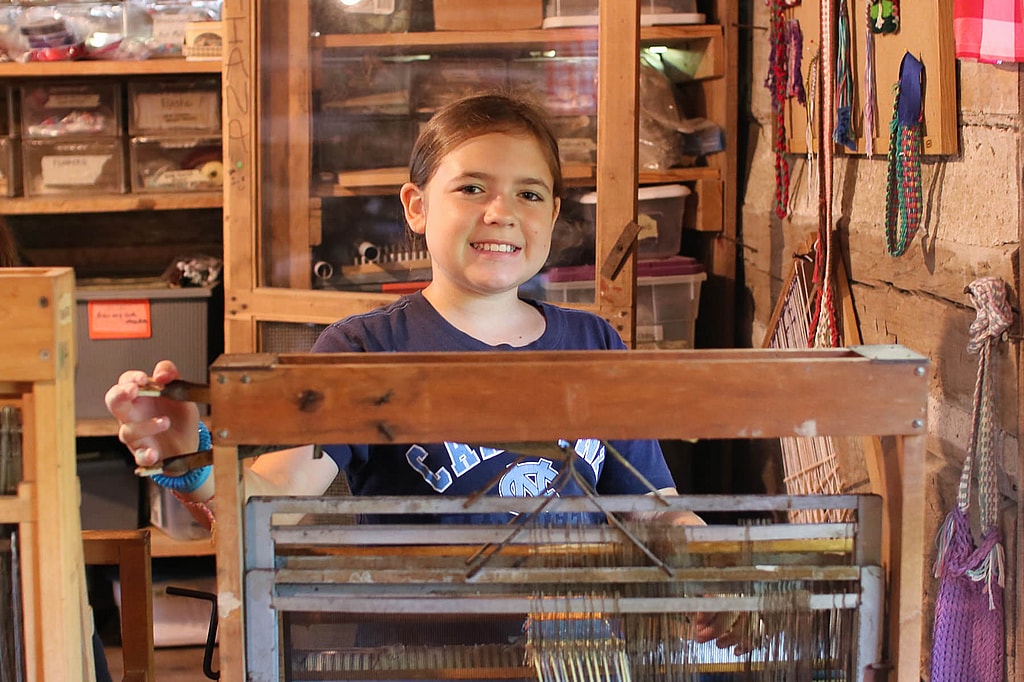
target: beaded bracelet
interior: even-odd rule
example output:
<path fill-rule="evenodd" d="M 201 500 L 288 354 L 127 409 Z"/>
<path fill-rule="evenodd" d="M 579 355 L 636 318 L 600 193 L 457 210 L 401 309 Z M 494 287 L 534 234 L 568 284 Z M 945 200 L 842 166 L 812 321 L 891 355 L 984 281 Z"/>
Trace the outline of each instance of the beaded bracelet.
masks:
<path fill-rule="evenodd" d="M 160 474 L 150 476 L 154 483 L 176 492 L 185 493 L 193 492 L 203 485 L 210 476 L 213 468 L 209 465 L 191 470 L 180 476 L 171 476 Z M 212 437 L 206 426 L 201 420 L 198 424 L 199 442 L 199 451 L 212 449 Z"/>

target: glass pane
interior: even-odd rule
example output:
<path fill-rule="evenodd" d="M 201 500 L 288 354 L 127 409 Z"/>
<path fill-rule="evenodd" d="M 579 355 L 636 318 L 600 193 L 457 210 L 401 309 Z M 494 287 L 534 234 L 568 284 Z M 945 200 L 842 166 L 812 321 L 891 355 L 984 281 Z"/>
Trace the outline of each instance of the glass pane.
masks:
<path fill-rule="evenodd" d="M 621 321 L 630 299 L 621 290 L 596 296 L 602 257 L 626 228 L 627 219 L 600 226 L 597 196 L 599 65 L 598 0 L 496 0 L 483 4 L 454 0 L 296 0 L 286 3 L 261 0 L 259 39 L 259 153 L 258 280 L 261 286 L 338 292 L 337 317 L 362 311 L 428 285 L 432 270 L 425 246 L 407 227 L 398 191 L 408 177 L 408 158 L 419 131 L 440 106 L 467 94 L 506 89 L 536 97 L 547 108 L 558 141 L 566 187 L 548 258 L 541 272 L 522 287 L 522 295 L 574 306 L 592 307 Z M 637 127 L 639 180 L 637 257 L 641 261 L 661 261 L 683 255 L 703 258 L 722 215 L 724 51 L 715 1 L 698 7 L 693 0 L 638 0 L 640 35 Z M 695 276 L 686 282 L 651 281 L 641 300 L 672 297 L 674 308 L 690 306 L 703 278 L 695 275 L 692 259 L 667 270 L 659 262 L 651 277 Z M 672 347 L 690 347 L 694 312 L 688 308 L 670 322 L 682 332 L 667 331 L 658 318 L 643 332 L 659 343 L 667 333 Z M 630 186 L 618 180 L 615 205 L 621 216 Z M 629 139 L 629 119 L 617 118 L 613 137 Z M 622 99 L 627 111 L 632 111 L 630 98 L 624 92 L 608 92 L 605 96 Z M 710 192 L 698 213 L 697 206 L 706 188 Z M 651 302 L 644 313 L 658 317 Z M 617 42 L 617 54 L 629 43 Z"/>

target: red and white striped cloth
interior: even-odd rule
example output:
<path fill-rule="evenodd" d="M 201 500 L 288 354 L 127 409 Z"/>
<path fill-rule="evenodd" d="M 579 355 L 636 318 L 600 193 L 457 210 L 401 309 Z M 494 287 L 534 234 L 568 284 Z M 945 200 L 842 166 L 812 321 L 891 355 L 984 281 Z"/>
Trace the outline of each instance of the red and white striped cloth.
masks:
<path fill-rule="evenodd" d="M 953 24 L 957 58 L 968 58 L 987 63 L 1010 62 L 1024 62 L 1024 0 L 955 0 Z"/>

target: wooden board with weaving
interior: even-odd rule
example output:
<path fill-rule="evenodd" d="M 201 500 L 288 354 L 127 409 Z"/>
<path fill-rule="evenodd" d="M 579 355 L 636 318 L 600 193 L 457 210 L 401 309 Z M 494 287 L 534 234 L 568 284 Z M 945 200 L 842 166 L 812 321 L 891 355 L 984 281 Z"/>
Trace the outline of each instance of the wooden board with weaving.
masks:
<path fill-rule="evenodd" d="M 258 517 L 258 500 L 243 508 L 238 445 L 316 442 L 436 442 L 521 443 L 573 438 L 770 438 L 813 434 L 894 436 L 899 443 L 898 488 L 884 494 L 899 503 L 882 507 L 895 513 L 889 551 L 894 558 L 886 578 L 884 643 L 879 661 L 895 664 L 899 681 L 917 679 L 921 642 L 923 464 L 928 360 L 896 345 L 855 349 L 433 354 L 225 355 L 211 367 L 215 473 L 218 492 L 217 558 L 221 613 L 221 680 L 276 679 L 285 658 L 274 658 L 252 637 L 282 636 L 273 625 L 293 607 L 341 614 L 347 611 L 397 612 L 403 602 L 426 614 L 467 613 L 544 614 L 552 603 L 560 625 L 580 621 L 569 633 L 592 632 L 626 652 L 631 678 L 671 679 L 649 656 L 677 624 L 670 614 L 720 610 L 764 614 L 795 610 L 764 605 L 792 603 L 793 595 L 750 576 L 784 575 L 790 565 L 776 552 L 761 554 L 758 543 L 776 533 L 805 533 L 804 540 L 835 540 L 835 530 L 818 524 L 747 527 L 734 542 L 732 566 L 759 588 L 711 588 L 708 567 L 726 568 L 679 549 L 700 546 L 688 529 L 651 538 L 616 526 L 580 527 L 581 537 L 567 537 L 568 527 L 545 539 L 524 531 L 511 539 L 508 527 L 481 527 L 456 544 L 471 555 L 505 537 L 493 559 L 475 571 L 454 568 L 445 526 L 387 529 L 400 533 L 376 548 L 390 559 L 347 556 L 368 543 L 367 528 L 339 525 L 294 530 Z M 635 558 L 598 566 L 618 576 L 615 590 L 596 586 L 607 579 L 572 553 L 561 554 L 554 565 L 529 566 L 550 585 L 575 584 L 583 587 L 504 595 L 514 574 L 523 569 L 513 550 L 551 554 L 545 546 L 601 547 L 612 543 Z M 650 496 L 598 498 L 610 516 L 655 511 L 659 502 Z M 318 504 L 382 504 L 369 499 L 276 501 L 310 506 L 280 509 L 280 513 L 350 513 L 358 508 L 324 510 Z M 828 552 L 804 552 L 794 565 L 819 578 L 829 574 Z M 879 564 L 859 548 L 872 546 L 867 539 L 844 551 L 861 577 Z M 425 514 L 453 500 L 389 498 L 381 511 L 409 503 Z M 419 594 L 403 593 L 412 579 L 438 579 L 445 589 L 423 588 Z M 320 550 L 369 564 L 318 565 Z M 558 641 L 549 629 L 525 630 L 528 643 Z M 410 559 L 433 549 L 444 555 L 431 569 Z M 776 501 L 776 510 L 802 504 L 835 505 L 840 495 L 804 503 Z M 712 527 L 707 542 L 728 544 L 732 530 Z M 394 671 L 342 676 L 337 679 L 396 679 Z M 589 498 L 557 498 L 566 510 L 597 503 Z M 462 679 L 470 672 L 434 661 L 428 670 L 449 669 Z M 534 664 L 543 663 L 553 648 L 535 646 Z M 844 638 L 846 651 L 861 650 L 859 634 Z M 619 584 L 639 590 L 630 606 L 616 599 L 629 592 Z M 602 668 L 587 679 L 625 679 Z M 274 656 L 291 656 L 291 634 Z M 672 503 L 701 507 L 709 503 L 681 497 Z M 257 542 L 251 532 L 260 527 L 273 541 Z M 825 600 L 840 594 L 867 594 L 863 587 L 833 592 Z M 480 498 L 475 504 L 512 504 L 506 499 Z M 856 523 L 857 532 L 873 535 L 873 524 Z M 640 625 L 626 623 L 633 612 L 646 614 Z M 806 605 L 817 589 L 797 589 Z M 322 669 L 306 679 L 336 679 Z M 727 502 L 738 509 L 749 503 L 735 497 Z M 423 546 L 404 555 L 395 547 Z M 418 677 L 403 668 L 398 679 Z M 544 677 L 542 664 L 529 678 Z"/>

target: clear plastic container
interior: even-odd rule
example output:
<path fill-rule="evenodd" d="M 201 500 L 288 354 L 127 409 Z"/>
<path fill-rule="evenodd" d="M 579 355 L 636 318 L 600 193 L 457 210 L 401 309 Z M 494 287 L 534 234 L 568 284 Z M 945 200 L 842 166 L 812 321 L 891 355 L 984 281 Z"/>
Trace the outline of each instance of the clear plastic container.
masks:
<path fill-rule="evenodd" d="M 137 137 L 130 140 L 131 189 L 135 192 L 166 192 L 217 191 L 223 188 L 224 176 L 222 142 L 220 137 L 190 138 Z"/>
<path fill-rule="evenodd" d="M 597 115 L 597 91 L 598 61 L 596 57 L 538 57 L 512 60 L 508 65 L 508 78 L 510 86 L 517 90 L 533 90 L 540 95 L 547 111 L 553 116 Z"/>
<path fill-rule="evenodd" d="M 693 258 L 675 256 L 670 258 L 639 261 L 637 269 L 636 347 L 642 349 L 693 349 L 696 319 L 698 315 L 701 287 L 706 278 L 703 266 Z M 593 265 L 550 269 L 540 277 L 546 300 L 557 303 L 587 304 L 595 301 L 595 269 Z"/>
<path fill-rule="evenodd" d="M 638 191 L 638 222 L 641 228 L 638 238 L 638 257 L 642 259 L 662 258 L 677 255 L 681 245 L 682 223 L 686 200 L 691 191 L 684 185 L 673 184 L 641 187 Z M 592 192 L 582 196 L 579 200 L 590 223 L 596 223 L 596 212 L 597 192 Z"/>
<path fill-rule="evenodd" d="M 343 2 L 336 0 L 311 0 L 311 17 L 312 29 L 316 32 L 328 34 L 406 32 L 410 30 L 413 0 L 347 0 Z"/>
<path fill-rule="evenodd" d="M 20 191 L 20 160 L 14 139 L 7 137 L 0 137 L 0 196 L 15 197 Z"/>
<path fill-rule="evenodd" d="M 322 113 L 316 117 L 317 152 L 316 167 L 319 172 L 329 173 L 390 167 L 407 167 L 414 140 L 414 123 L 409 117 L 367 116 L 351 116 Z"/>
<path fill-rule="evenodd" d="M 335 56 L 328 51 L 322 58 L 320 98 L 322 110 L 336 113 L 378 115 L 409 115 L 411 111 L 411 63 L 407 58 L 367 56 L 355 58 Z"/>
<path fill-rule="evenodd" d="M 187 23 L 192 22 L 217 21 L 221 19 L 222 0 L 148 0 L 143 3 L 151 24 L 150 32 L 146 40 L 146 46 L 155 57 L 163 56 L 174 57 L 182 55 Z"/>
<path fill-rule="evenodd" d="M 129 134 L 142 136 L 163 135 L 219 135 L 221 130 L 221 88 L 218 79 L 162 80 L 139 79 L 128 82 L 129 116 Z"/>
<path fill-rule="evenodd" d="M 126 191 L 123 139 L 118 138 L 73 139 L 50 140 L 26 139 L 22 141 L 22 148 L 24 175 L 24 191 L 27 197 L 60 194 L 92 194 L 103 193 L 118 194 Z"/>
<path fill-rule="evenodd" d="M 706 16 L 698 12 L 696 0 L 640 0 L 641 25 L 674 24 L 695 24 L 704 23 Z M 543 27 L 548 28 L 595 25 L 598 21 L 599 9 L 597 0 L 545 0 Z"/>
<path fill-rule="evenodd" d="M 23 84 L 20 89 L 21 125 L 22 135 L 26 138 L 60 138 L 80 136 L 92 137 L 97 136 L 116 137 L 121 135 L 123 127 L 121 115 L 121 90 L 120 83 L 96 80 L 85 82 L 52 82 Z"/>
<path fill-rule="evenodd" d="M 210 537 L 210 530 L 201 525 L 190 512 L 173 494 L 169 489 L 161 487 L 149 480 L 148 484 L 150 505 L 150 523 L 159 528 L 169 536 L 180 541 L 196 540 Z"/>
<path fill-rule="evenodd" d="M 484 28 L 488 30 L 512 30 L 541 28 L 543 13 L 542 0 L 433 0 L 433 7 L 435 30 L 469 31 Z"/>

